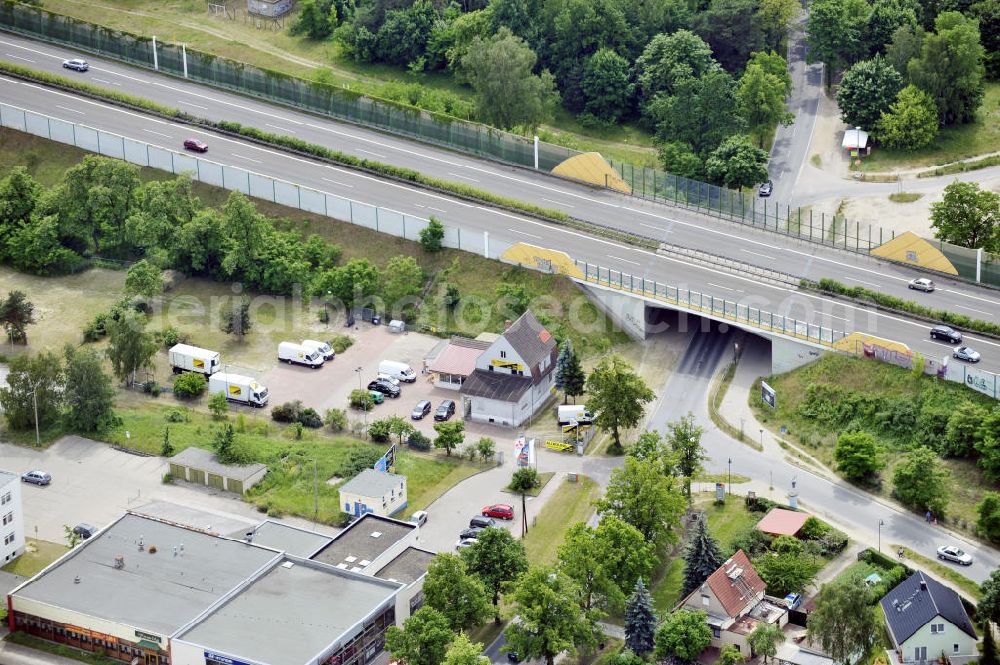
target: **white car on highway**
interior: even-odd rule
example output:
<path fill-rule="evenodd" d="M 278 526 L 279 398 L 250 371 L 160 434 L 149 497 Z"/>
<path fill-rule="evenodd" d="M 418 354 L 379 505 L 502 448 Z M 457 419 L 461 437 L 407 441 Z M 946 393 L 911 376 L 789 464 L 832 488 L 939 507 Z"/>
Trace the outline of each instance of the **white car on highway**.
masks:
<path fill-rule="evenodd" d="M 942 546 L 937 549 L 937 555 L 938 559 L 958 563 L 962 565 L 968 566 L 973 563 L 972 557 L 956 546 L 952 545 Z"/>
<path fill-rule="evenodd" d="M 910 289 L 919 290 L 927 292 L 932 292 L 936 289 L 934 282 L 927 278 L 916 278 L 908 282 L 908 288 Z"/>

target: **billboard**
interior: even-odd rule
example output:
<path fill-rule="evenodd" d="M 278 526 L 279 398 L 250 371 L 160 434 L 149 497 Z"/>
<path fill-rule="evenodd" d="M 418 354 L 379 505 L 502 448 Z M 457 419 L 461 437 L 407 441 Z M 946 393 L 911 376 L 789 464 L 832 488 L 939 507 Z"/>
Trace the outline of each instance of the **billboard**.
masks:
<path fill-rule="evenodd" d="M 520 467 L 534 466 L 536 464 L 535 455 L 535 439 L 528 439 L 522 434 L 515 440 L 514 447 L 514 454 L 517 466 Z"/>
<path fill-rule="evenodd" d="M 772 409 L 776 408 L 776 391 L 765 382 L 761 380 L 761 397 L 762 401 L 769 405 Z"/>
<path fill-rule="evenodd" d="M 395 450 L 396 446 L 394 443 L 383 456 L 374 464 L 373 469 L 377 471 L 388 472 L 394 465 Z"/>

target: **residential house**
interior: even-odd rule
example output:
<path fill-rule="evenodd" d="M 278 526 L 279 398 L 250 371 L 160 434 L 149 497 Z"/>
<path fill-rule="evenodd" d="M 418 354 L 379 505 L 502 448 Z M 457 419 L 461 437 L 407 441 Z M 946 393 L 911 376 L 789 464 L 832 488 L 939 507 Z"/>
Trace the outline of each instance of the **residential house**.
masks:
<path fill-rule="evenodd" d="M 364 469 L 353 478 L 342 485 L 339 490 L 340 500 L 343 512 L 358 518 L 370 512 L 386 518 L 405 508 L 408 502 L 406 477 L 404 476 L 374 469 Z"/>
<path fill-rule="evenodd" d="M 0 540 L 0 565 L 7 564 L 25 551 L 25 535 L 21 493 L 21 482 L 19 476 L 13 473 L 0 470 Z"/>
<path fill-rule="evenodd" d="M 680 608 L 695 611 L 705 611 L 712 634 L 711 646 L 718 648 L 730 643 L 746 656 L 752 654 L 747 637 L 760 623 L 773 623 L 782 628 L 788 621 L 787 609 L 765 598 L 766 586 L 743 551 L 739 550 L 706 579 L 704 583 L 681 602 Z"/>
<path fill-rule="evenodd" d="M 918 571 L 891 590 L 880 601 L 894 648 L 890 655 L 894 663 L 917 664 L 933 662 L 942 659 L 952 665 L 960 665 L 979 658 L 976 632 L 957 593 L 933 579 Z"/>
<path fill-rule="evenodd" d="M 482 354 L 491 346 L 491 342 L 483 340 L 458 337 L 453 337 L 448 343 L 430 363 L 428 368 L 434 375 L 434 382 L 436 387 L 455 390 L 460 390 L 468 377 L 475 371 L 477 361 Z"/>

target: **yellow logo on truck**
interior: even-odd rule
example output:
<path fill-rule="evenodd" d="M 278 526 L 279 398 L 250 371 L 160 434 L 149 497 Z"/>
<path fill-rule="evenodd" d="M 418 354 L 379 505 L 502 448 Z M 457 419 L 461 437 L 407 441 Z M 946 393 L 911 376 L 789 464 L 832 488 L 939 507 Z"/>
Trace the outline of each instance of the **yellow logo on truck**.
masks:
<path fill-rule="evenodd" d="M 230 397 L 237 397 L 241 395 L 241 387 L 237 386 L 230 385 L 228 388 Z"/>
<path fill-rule="evenodd" d="M 205 368 L 205 364 L 204 360 L 197 359 L 193 359 L 193 366 L 197 369 L 203 369 Z"/>

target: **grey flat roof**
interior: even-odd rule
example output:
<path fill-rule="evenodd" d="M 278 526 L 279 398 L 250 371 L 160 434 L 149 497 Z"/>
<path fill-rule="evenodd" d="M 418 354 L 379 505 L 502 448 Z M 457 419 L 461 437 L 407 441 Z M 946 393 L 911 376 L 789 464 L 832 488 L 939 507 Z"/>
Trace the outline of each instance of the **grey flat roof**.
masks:
<path fill-rule="evenodd" d="M 18 598 L 30 599 L 91 616 L 119 622 L 154 633 L 170 635 L 280 555 L 272 551 L 132 514 L 127 514 L 96 536 L 84 541 L 46 572 L 25 584 L 14 596 L 15 609 Z M 116 569 L 114 559 L 124 557 L 124 568 Z M 140 536 L 146 549 L 138 551 Z M 157 552 L 151 555 L 149 548 L 155 545 Z M 172 553 L 175 546 L 179 548 L 177 556 Z"/>
<path fill-rule="evenodd" d="M 398 490 L 406 485 L 406 476 L 394 474 L 369 468 L 366 468 L 340 487 L 340 491 L 367 497 L 381 497 L 387 494 L 392 490 Z"/>
<path fill-rule="evenodd" d="M 12 482 L 19 482 L 19 476 L 13 473 L 1 470 L 0 471 L 0 487 L 3 487 Z"/>
<path fill-rule="evenodd" d="M 409 547 L 375 573 L 376 577 L 392 581 L 393 580 L 407 584 L 414 582 L 426 573 L 431 561 L 436 557 L 434 553 L 414 547 Z"/>
<path fill-rule="evenodd" d="M 255 463 L 246 465 L 227 465 L 218 462 L 215 454 L 209 451 L 195 447 L 189 447 L 168 460 L 169 463 L 173 463 L 205 471 L 209 473 L 242 481 L 246 481 L 259 472 L 267 468 L 264 464 Z"/>
<path fill-rule="evenodd" d="M 256 529 L 253 539 L 254 543 L 286 552 L 297 557 L 308 558 L 332 541 L 331 537 L 312 531 L 283 523 L 265 519 Z M 244 537 L 244 533 L 233 537 Z"/>
<path fill-rule="evenodd" d="M 369 513 L 365 515 L 342 532 L 328 545 L 311 559 L 335 566 L 344 563 L 350 569 L 355 567 L 363 568 L 408 534 L 416 525 L 378 516 Z"/>
<path fill-rule="evenodd" d="M 400 585 L 333 569 L 307 561 L 286 558 L 281 562 L 177 638 L 226 655 L 272 665 L 300 665 L 311 662 L 352 627 L 394 596 Z"/>

